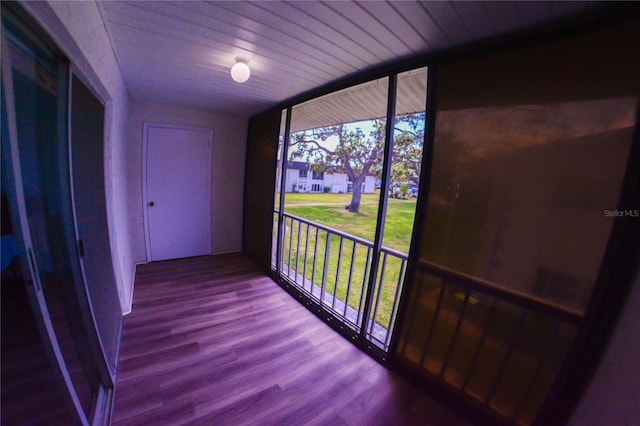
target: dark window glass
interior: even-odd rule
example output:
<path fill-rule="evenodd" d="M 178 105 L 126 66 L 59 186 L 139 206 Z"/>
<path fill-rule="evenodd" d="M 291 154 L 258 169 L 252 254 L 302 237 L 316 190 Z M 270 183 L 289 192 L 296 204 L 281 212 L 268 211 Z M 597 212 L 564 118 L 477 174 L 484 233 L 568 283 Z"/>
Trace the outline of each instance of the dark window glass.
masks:
<path fill-rule="evenodd" d="M 637 215 L 616 210 L 636 125 L 640 80 L 636 63 L 638 31 L 634 25 L 626 24 L 613 29 L 539 47 L 469 60 L 439 67 L 433 153 L 426 213 L 422 220 L 418 268 L 398 349 L 401 359 L 424 373 L 448 384 L 515 423 L 533 423 L 564 362 L 594 288 L 616 215 Z"/>

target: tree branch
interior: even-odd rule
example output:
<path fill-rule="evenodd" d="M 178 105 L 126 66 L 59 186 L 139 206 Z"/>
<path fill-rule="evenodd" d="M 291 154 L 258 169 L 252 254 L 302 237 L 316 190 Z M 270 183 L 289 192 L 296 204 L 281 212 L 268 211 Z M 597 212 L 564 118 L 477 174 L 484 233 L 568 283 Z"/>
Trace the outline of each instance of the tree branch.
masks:
<path fill-rule="evenodd" d="M 417 132 L 401 128 L 397 127 L 394 127 L 394 131 L 398 131 L 401 133 L 408 133 L 410 134 L 414 137 L 418 137 L 419 136 Z"/>

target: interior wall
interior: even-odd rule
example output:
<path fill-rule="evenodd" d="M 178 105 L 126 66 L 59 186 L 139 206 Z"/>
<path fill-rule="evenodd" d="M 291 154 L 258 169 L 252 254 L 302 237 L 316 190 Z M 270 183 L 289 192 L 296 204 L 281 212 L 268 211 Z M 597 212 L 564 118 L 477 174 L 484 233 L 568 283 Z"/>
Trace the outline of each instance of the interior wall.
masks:
<path fill-rule="evenodd" d="M 131 100 L 128 133 L 129 143 L 127 152 L 128 162 L 127 186 L 129 191 L 129 209 L 134 262 L 139 263 L 147 262 L 146 252 L 142 178 L 143 174 L 142 152 L 143 148 L 143 122 L 152 122 L 209 128 L 213 130 L 212 211 L 212 253 L 217 254 L 241 251 L 242 247 L 242 221 L 246 138 L 248 118 L 168 103 L 139 100 Z"/>
<path fill-rule="evenodd" d="M 133 292 L 134 266 L 129 223 L 126 150 L 129 101 L 128 93 L 103 22 L 99 5 L 94 2 L 81 2 L 54 1 L 50 2 L 21 2 L 24 7 L 45 29 L 70 60 L 76 73 L 105 103 L 106 115 L 105 119 L 104 164 L 105 186 L 108 222 L 113 265 L 121 308 L 124 313 L 130 310 Z"/>

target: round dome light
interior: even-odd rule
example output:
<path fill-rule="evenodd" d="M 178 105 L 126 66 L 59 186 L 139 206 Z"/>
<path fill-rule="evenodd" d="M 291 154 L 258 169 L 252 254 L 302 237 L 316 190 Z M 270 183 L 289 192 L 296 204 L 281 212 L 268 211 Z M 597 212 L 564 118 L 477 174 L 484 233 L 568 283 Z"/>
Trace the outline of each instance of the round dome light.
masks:
<path fill-rule="evenodd" d="M 232 78 L 235 82 L 242 83 L 246 82 L 250 76 L 250 69 L 247 63 L 241 61 L 237 61 L 232 67 L 230 73 Z"/>

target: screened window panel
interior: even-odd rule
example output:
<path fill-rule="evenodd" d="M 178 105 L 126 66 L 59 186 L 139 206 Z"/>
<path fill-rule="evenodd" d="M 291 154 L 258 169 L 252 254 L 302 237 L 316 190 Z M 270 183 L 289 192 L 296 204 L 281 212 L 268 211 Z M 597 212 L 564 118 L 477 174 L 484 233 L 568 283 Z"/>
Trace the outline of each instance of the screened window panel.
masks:
<path fill-rule="evenodd" d="M 597 280 L 616 216 L 637 216 L 635 211 L 617 211 L 634 135 L 640 91 L 640 72 L 636 64 L 638 32 L 633 22 L 577 38 L 501 54 L 490 55 L 437 67 L 434 146 L 430 175 L 424 178 L 430 186 L 419 238 L 419 258 L 397 350 L 399 361 L 456 389 L 507 420 L 523 424 L 534 422 L 570 351 Z"/>
<path fill-rule="evenodd" d="M 638 98 L 638 71 L 631 66 L 618 42 L 612 50 L 608 45 L 619 38 L 603 35 L 586 37 L 581 43 L 567 41 L 549 47 L 490 57 L 441 68 L 438 80 L 436 126 L 428 205 L 420 255 L 421 259 L 580 311 L 585 309 L 598 273 L 612 226 L 634 131 Z M 613 77 L 610 63 L 620 64 Z M 592 63 L 594 55 L 599 58 L 599 64 Z"/>

